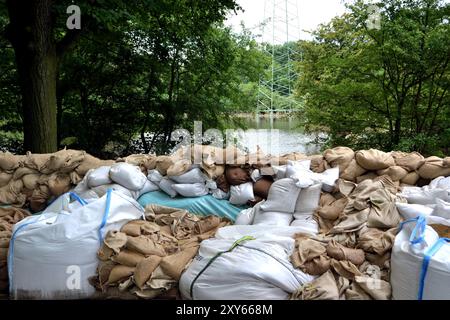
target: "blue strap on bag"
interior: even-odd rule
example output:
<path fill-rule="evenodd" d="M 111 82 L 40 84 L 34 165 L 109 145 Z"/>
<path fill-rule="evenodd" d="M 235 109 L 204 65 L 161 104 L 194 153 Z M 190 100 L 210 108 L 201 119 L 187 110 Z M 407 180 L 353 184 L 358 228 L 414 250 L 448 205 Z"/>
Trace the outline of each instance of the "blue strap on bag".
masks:
<path fill-rule="evenodd" d="M 107 195 L 105 209 L 102 221 L 100 227 L 98 231 L 99 233 L 100 244 L 101 246 L 103 242 L 103 238 L 102 231 L 103 229 L 106 224 L 109 214 L 110 209 L 111 197 L 112 190 L 111 188 L 107 190 Z"/>
<path fill-rule="evenodd" d="M 445 243 L 450 243 L 450 239 L 448 238 L 440 238 L 430 249 L 425 252 L 421 272 L 419 285 L 418 300 L 423 300 L 423 294 L 428 267 L 431 259 L 442 247 Z"/>

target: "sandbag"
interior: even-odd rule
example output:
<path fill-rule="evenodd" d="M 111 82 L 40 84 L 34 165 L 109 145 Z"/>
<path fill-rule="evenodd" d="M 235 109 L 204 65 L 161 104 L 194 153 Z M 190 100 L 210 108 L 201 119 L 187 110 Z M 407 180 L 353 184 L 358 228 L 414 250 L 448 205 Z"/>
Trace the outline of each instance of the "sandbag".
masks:
<path fill-rule="evenodd" d="M 406 177 L 408 175 L 408 171 L 402 167 L 398 166 L 393 166 L 386 169 L 377 171 L 378 176 L 387 175 L 393 180 L 391 181 L 399 181 Z"/>
<path fill-rule="evenodd" d="M 358 165 L 358 164 L 355 159 L 352 159 L 345 170 L 342 173 L 340 177 L 343 179 L 354 182 L 356 181 L 356 178 L 362 175 L 366 172 L 366 169 L 365 169 Z"/>
<path fill-rule="evenodd" d="M 279 212 L 294 213 L 296 207 L 296 203 L 300 193 L 301 189 L 297 187 L 295 181 L 292 179 L 287 178 L 276 181 L 271 185 L 267 201 L 261 205 L 261 209 L 268 212 Z"/>
<path fill-rule="evenodd" d="M 65 173 L 69 173 L 73 171 L 77 167 L 81 164 L 85 157 L 86 153 L 85 151 L 73 150 L 68 150 L 64 149 L 54 153 L 49 156 L 48 160 L 45 165 L 45 169 L 40 172 L 48 174 L 54 172 Z"/>
<path fill-rule="evenodd" d="M 24 176 L 22 178 L 24 188 L 31 190 L 35 189 L 37 186 L 40 179 L 41 174 L 28 174 Z"/>
<path fill-rule="evenodd" d="M 127 163 L 117 163 L 112 166 L 109 173 L 111 180 L 133 191 L 137 191 L 143 188 L 144 185 L 147 180 L 147 178 L 141 171 L 138 167 L 131 165 Z"/>
<path fill-rule="evenodd" d="M 143 188 L 138 192 L 140 196 L 146 193 L 157 191 L 160 189 L 158 185 L 148 180 L 145 183 Z"/>
<path fill-rule="evenodd" d="M 205 183 L 206 179 L 205 175 L 202 173 L 201 169 L 197 168 L 193 168 L 193 169 L 185 173 L 178 176 L 170 176 L 170 179 L 174 181 L 178 184 L 190 184 Z"/>
<path fill-rule="evenodd" d="M 415 186 L 417 182 L 420 178 L 419 174 L 418 173 L 414 171 L 407 174 L 404 178 L 400 180 L 401 182 L 401 183 L 413 186 L 414 184 Z"/>
<path fill-rule="evenodd" d="M 93 188 L 101 185 L 112 184 L 112 181 L 109 175 L 111 167 L 109 166 L 102 166 L 98 168 L 89 173 L 87 180 L 87 183 L 90 188 Z"/>
<path fill-rule="evenodd" d="M 230 238 L 222 238 L 216 234 L 218 238 L 205 240 L 201 244 L 198 255 L 181 277 L 179 284 L 180 291 L 183 299 L 204 300 L 218 299 L 223 300 L 279 300 L 288 299 L 289 295 L 302 285 L 313 280 L 313 277 L 293 268 L 288 258 L 293 248 L 294 242 L 293 238 L 271 236 L 270 231 L 275 227 L 267 226 L 267 235 L 256 240 L 237 242 L 243 245 L 236 245 L 236 241 L 242 237 L 237 234 L 232 234 L 235 229 L 243 226 L 235 226 L 232 228 L 228 227 Z M 231 251 L 212 261 L 219 252 Z M 217 275 L 227 275 L 222 277 Z"/>
<path fill-rule="evenodd" d="M 335 167 L 339 166 L 339 168 L 340 172 L 344 172 L 347 167 L 354 158 L 355 154 L 353 150 L 347 147 L 337 147 L 335 148 L 326 150 L 323 155 L 326 160 L 330 165 L 331 167 Z"/>
<path fill-rule="evenodd" d="M 247 204 L 248 201 L 253 200 L 255 199 L 253 189 L 253 184 L 252 182 L 248 182 L 237 186 L 231 186 L 230 189 L 230 197 L 229 202 L 234 205 L 243 205 Z"/>
<path fill-rule="evenodd" d="M 319 207 L 319 203 L 321 194 L 321 184 L 317 184 L 310 187 L 302 189 L 301 190 L 295 204 L 295 208 L 294 217 L 297 213 L 301 214 L 304 213 L 312 214 Z"/>
<path fill-rule="evenodd" d="M 275 166 L 277 165 L 272 165 L 272 167 L 275 173 L 275 180 L 278 180 L 286 178 L 286 175 L 287 165 Z"/>
<path fill-rule="evenodd" d="M 159 171 L 155 169 L 156 170 L 150 170 L 148 173 L 148 177 L 147 175 L 148 180 L 158 185 L 163 178 L 163 177 Z"/>
<path fill-rule="evenodd" d="M 134 192 L 131 191 L 119 184 L 108 184 L 106 185 L 101 185 L 97 187 L 91 189 L 89 190 L 93 192 L 100 198 L 102 197 L 107 193 L 108 189 L 111 189 L 136 200 L 136 196 L 135 196 Z M 87 198 L 89 198 L 88 194 L 92 194 L 92 193 L 88 191 L 89 192 L 79 192 L 80 196 Z M 75 192 L 77 192 L 76 190 L 75 188 Z"/>
<path fill-rule="evenodd" d="M 311 160 L 291 161 L 289 160 L 286 167 L 286 178 L 291 178 L 299 172 L 299 171 L 310 170 L 311 162 Z"/>
<path fill-rule="evenodd" d="M 268 212 L 261 210 L 257 210 L 255 213 L 253 223 L 255 225 L 279 226 L 289 226 L 293 220 L 293 214 L 289 213 L 281 212 Z"/>
<path fill-rule="evenodd" d="M 10 292 L 12 298 L 19 299 L 25 297 L 29 299 L 84 299 L 92 296 L 96 290 L 89 283 L 89 278 L 95 276 L 98 263 L 97 254 L 103 240 L 104 235 L 110 230 L 116 230 L 129 221 L 141 218 L 143 214 L 143 210 L 137 202 L 114 191 L 110 191 L 106 196 L 83 205 L 79 204 L 68 208 L 69 212 L 65 214 L 58 212 L 47 212 L 40 215 L 27 218 L 15 225 L 10 246 L 9 266 Z M 79 282 L 75 282 L 70 276 L 75 274 L 79 276 Z"/>
<path fill-rule="evenodd" d="M 163 178 L 160 182 L 159 185 L 160 189 L 170 196 L 170 197 L 174 198 L 176 197 L 178 193 L 174 190 L 172 186 L 177 183 L 167 178 Z"/>
<path fill-rule="evenodd" d="M 425 163 L 419 168 L 418 172 L 421 178 L 428 179 L 433 179 L 442 176 L 447 177 L 445 176 L 450 176 L 450 167 L 444 165 L 444 162 L 442 158 L 432 156 L 433 157 L 430 157 L 425 159 Z"/>
<path fill-rule="evenodd" d="M 319 173 L 321 173 L 330 168 L 328 164 L 323 155 L 314 155 L 308 157 L 308 160 L 312 160 L 311 161 L 310 169 L 314 172 Z"/>
<path fill-rule="evenodd" d="M 8 173 L 1 170 L 0 171 L 0 188 L 6 186 L 12 178 L 13 176 L 13 174 Z"/>
<path fill-rule="evenodd" d="M 300 228 L 302 228 L 302 233 L 310 234 L 313 235 L 317 235 L 319 232 L 319 227 L 318 222 L 314 219 L 313 215 L 301 214 L 296 214 L 293 221 L 291 222 L 290 226 Z"/>
<path fill-rule="evenodd" d="M 110 166 L 115 163 L 113 160 L 101 160 L 87 153 L 84 157 L 83 161 L 75 168 L 76 173 L 80 175 L 81 176 L 85 176 L 88 171 L 92 169 L 95 169 L 102 166 Z"/>
<path fill-rule="evenodd" d="M 168 175 L 167 174 L 167 170 L 174 164 L 174 160 L 172 157 L 168 156 L 158 156 L 156 160 L 156 169 L 164 176 Z"/>
<path fill-rule="evenodd" d="M 0 152 L 0 169 L 4 170 L 5 171 L 11 171 L 17 169 L 20 165 L 24 159 L 24 156 L 16 156 L 9 152 Z"/>
<path fill-rule="evenodd" d="M 394 159 L 390 153 L 386 153 L 382 151 L 374 149 L 364 150 L 356 152 L 355 158 L 358 164 L 363 168 L 367 170 L 371 170 L 376 171 L 385 169 L 395 165 Z"/>
<path fill-rule="evenodd" d="M 443 163 L 445 167 L 450 167 L 450 157 L 446 157 L 445 159 L 444 157 Z"/>
<path fill-rule="evenodd" d="M 208 190 L 206 187 L 204 181 L 203 183 L 183 184 L 173 184 L 172 187 L 177 193 L 184 197 L 199 197 L 204 196 L 208 194 Z"/>
<path fill-rule="evenodd" d="M 252 225 L 253 223 L 256 211 L 256 207 L 258 206 L 259 208 L 259 204 L 258 203 L 255 207 L 242 210 L 237 217 L 235 223 L 233 224 L 238 225 Z"/>
<path fill-rule="evenodd" d="M 182 159 L 177 161 L 173 164 L 167 169 L 167 176 L 171 177 L 175 176 L 179 176 L 184 174 L 190 170 L 192 166 L 191 160 L 189 159 Z"/>
<path fill-rule="evenodd" d="M 51 194 L 55 196 L 59 196 L 69 191 L 71 187 L 71 180 L 69 175 L 67 174 L 54 173 L 49 177 L 48 184 L 49 189 Z"/>
<path fill-rule="evenodd" d="M 392 155 L 395 161 L 395 164 L 403 168 L 409 172 L 414 171 L 418 169 L 424 164 L 425 160 L 423 156 L 420 153 L 416 152 L 409 153 L 399 152 L 392 152 Z"/>
<path fill-rule="evenodd" d="M 378 177 L 378 176 L 376 172 L 369 172 L 365 174 L 356 178 L 356 183 L 359 184 L 364 181 L 367 180 L 372 180 Z"/>

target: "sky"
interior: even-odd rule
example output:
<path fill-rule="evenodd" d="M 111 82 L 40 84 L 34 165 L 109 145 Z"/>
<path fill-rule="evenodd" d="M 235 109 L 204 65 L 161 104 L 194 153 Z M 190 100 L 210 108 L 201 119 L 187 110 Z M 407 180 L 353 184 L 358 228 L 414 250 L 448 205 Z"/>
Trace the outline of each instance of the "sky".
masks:
<path fill-rule="evenodd" d="M 231 13 L 225 25 L 231 25 L 235 31 L 240 32 L 240 24 L 242 20 L 246 27 L 252 30 L 253 34 L 259 34 L 263 35 L 265 41 L 270 41 L 274 37 L 271 28 L 272 23 L 269 23 L 264 32 L 258 26 L 267 18 L 273 15 L 273 5 L 274 1 L 277 3 L 275 13 L 277 24 L 276 29 L 278 33 L 275 34 L 275 42 L 284 42 L 286 39 L 278 41 L 280 37 L 286 37 L 287 32 L 285 30 L 285 4 L 287 1 L 289 15 L 288 19 L 290 22 L 289 37 L 289 41 L 301 39 L 306 40 L 311 38 L 305 30 L 314 30 L 319 24 L 329 22 L 332 18 L 345 12 L 345 8 L 343 0 L 236 0 L 245 12 L 240 11 L 237 15 Z"/>

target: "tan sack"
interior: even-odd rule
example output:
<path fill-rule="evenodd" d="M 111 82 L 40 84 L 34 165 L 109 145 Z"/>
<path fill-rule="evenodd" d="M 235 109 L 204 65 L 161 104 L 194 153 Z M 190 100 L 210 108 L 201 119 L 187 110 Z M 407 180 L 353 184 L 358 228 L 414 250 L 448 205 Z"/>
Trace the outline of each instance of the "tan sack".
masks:
<path fill-rule="evenodd" d="M 179 176 L 187 172 L 192 166 L 192 164 L 190 160 L 188 159 L 182 159 L 177 161 L 173 164 L 167 169 L 167 176 Z"/>
<path fill-rule="evenodd" d="M 444 166 L 446 167 L 450 167 L 450 157 L 446 157 L 445 159 L 444 157 L 443 163 L 444 161 Z"/>
<path fill-rule="evenodd" d="M 16 169 L 13 174 L 13 180 L 17 180 L 22 179 L 23 176 L 30 174 L 40 174 L 40 172 L 34 169 L 31 169 L 27 167 L 20 167 Z"/>
<path fill-rule="evenodd" d="M 22 179 L 24 187 L 25 188 L 30 190 L 34 190 L 37 186 L 41 175 L 39 174 L 28 174 L 24 176 L 23 175 Z"/>
<path fill-rule="evenodd" d="M 135 268 L 121 265 L 116 265 L 111 271 L 108 280 L 108 284 L 112 284 L 122 281 L 120 280 L 124 280 L 134 274 Z"/>
<path fill-rule="evenodd" d="M 362 175 L 366 172 L 366 170 L 360 166 L 358 164 L 354 158 L 349 164 L 345 170 L 341 173 L 340 178 L 350 181 L 355 182 L 357 177 L 361 176 Z"/>
<path fill-rule="evenodd" d="M 356 152 L 356 160 L 359 165 L 367 170 L 372 170 L 376 171 L 385 169 L 395 165 L 394 159 L 390 153 L 386 153 L 382 151 L 374 149 L 364 150 Z"/>
<path fill-rule="evenodd" d="M 446 177 L 450 175 L 450 167 L 445 166 L 444 163 L 443 159 L 433 156 L 425 159 L 425 163 L 419 168 L 418 172 L 420 176 L 421 177 L 425 179 L 434 179 L 440 176 L 442 176 Z"/>
<path fill-rule="evenodd" d="M 8 173 L 1 170 L 0 171 L 0 188 L 6 186 L 12 178 L 13 176 L 13 174 Z"/>
<path fill-rule="evenodd" d="M 67 174 L 53 173 L 49 178 L 48 182 L 48 186 L 52 195 L 57 196 L 59 196 L 69 191 L 71 187 L 71 179 L 69 175 Z"/>
<path fill-rule="evenodd" d="M 378 177 L 378 176 L 376 172 L 369 172 L 364 175 L 360 176 L 356 178 L 356 183 L 358 184 L 366 180 L 372 180 Z"/>
<path fill-rule="evenodd" d="M 158 267 L 160 263 L 162 258 L 158 256 L 154 255 L 152 255 L 140 261 L 137 265 L 134 274 L 134 281 L 139 288 L 142 289 L 145 284 L 150 278 L 154 270 Z"/>
<path fill-rule="evenodd" d="M 335 148 L 326 150 L 324 153 L 325 160 L 331 165 L 329 166 L 334 167 L 339 166 L 340 172 L 344 172 L 344 171 L 353 159 L 355 154 L 353 150 L 347 147 L 337 147 Z"/>
<path fill-rule="evenodd" d="M 392 152 L 392 155 L 395 161 L 396 165 L 401 167 L 405 169 L 409 172 L 414 171 L 418 169 L 422 166 L 425 161 L 424 157 L 419 153 L 417 152 L 408 153 L 400 152 Z"/>
<path fill-rule="evenodd" d="M 318 173 L 322 173 L 328 169 L 330 168 L 327 162 L 323 156 L 324 155 L 312 155 L 314 156 L 309 156 L 308 159 L 311 160 L 311 166 L 310 166 L 312 171 Z"/>
<path fill-rule="evenodd" d="M 169 156 L 158 156 L 156 162 L 156 168 L 161 174 L 161 175 L 165 176 L 167 175 L 167 171 L 174 163 L 173 158 Z"/>
<path fill-rule="evenodd" d="M 398 166 L 393 166 L 386 169 L 377 171 L 378 176 L 387 175 L 394 181 L 399 181 L 406 177 L 406 176 L 408 173 L 408 171 L 402 167 Z"/>
<path fill-rule="evenodd" d="M 4 170 L 5 171 L 10 171 L 14 170 L 19 167 L 21 163 L 24 159 L 24 156 L 16 156 L 9 152 L 0 152 L 0 169 Z"/>
<path fill-rule="evenodd" d="M 418 173 L 414 171 L 409 173 L 402 179 L 401 178 L 401 183 L 409 185 L 416 185 L 416 184 L 420 178 L 419 174 Z"/>
<path fill-rule="evenodd" d="M 95 169 L 102 166 L 110 166 L 115 163 L 113 160 L 101 160 L 91 155 L 87 154 L 84 157 L 83 161 L 77 166 L 75 170 L 78 175 L 83 176 L 91 169 Z"/>

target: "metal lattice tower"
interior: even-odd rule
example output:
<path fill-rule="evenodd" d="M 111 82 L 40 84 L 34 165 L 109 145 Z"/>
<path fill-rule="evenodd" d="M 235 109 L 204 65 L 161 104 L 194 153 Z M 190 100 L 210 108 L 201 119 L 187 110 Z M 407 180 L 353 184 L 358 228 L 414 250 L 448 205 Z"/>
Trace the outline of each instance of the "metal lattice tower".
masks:
<path fill-rule="evenodd" d="M 300 26 L 298 6 L 298 0 L 265 0 L 265 6 L 264 11 L 265 19 L 262 28 L 262 41 L 264 46 L 264 50 L 270 55 L 272 60 L 270 70 L 265 76 L 261 76 L 259 83 L 257 110 L 257 115 L 261 112 L 268 112 L 272 115 L 275 112 L 290 112 L 298 107 L 298 103 L 293 99 L 286 99 L 292 94 L 297 75 L 293 66 L 293 57 L 298 54 L 295 44 L 300 38 Z M 290 42 L 294 45 L 286 46 L 281 46 Z M 280 64 L 281 60 L 286 63 Z"/>

